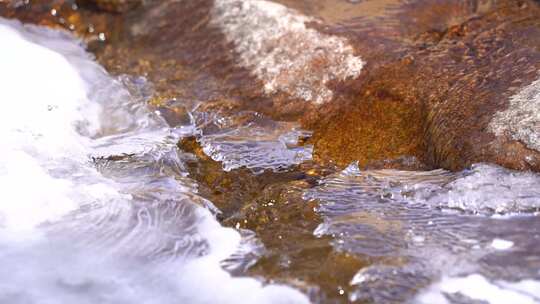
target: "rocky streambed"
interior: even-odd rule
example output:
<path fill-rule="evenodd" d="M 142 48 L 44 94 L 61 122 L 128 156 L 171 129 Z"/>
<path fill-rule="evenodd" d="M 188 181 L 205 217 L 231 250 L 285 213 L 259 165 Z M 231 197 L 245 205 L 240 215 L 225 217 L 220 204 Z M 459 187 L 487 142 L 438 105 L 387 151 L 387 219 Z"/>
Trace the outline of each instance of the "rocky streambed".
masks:
<path fill-rule="evenodd" d="M 65 1 L 0 1 L 0 97 L 3 107 L 0 129 L 3 141 L 0 175 L 4 195 L 0 207 L 0 302 L 13 303 L 475 303 L 540 303 L 540 84 L 540 4 L 535 1 L 422 1 L 329 0 Z"/>

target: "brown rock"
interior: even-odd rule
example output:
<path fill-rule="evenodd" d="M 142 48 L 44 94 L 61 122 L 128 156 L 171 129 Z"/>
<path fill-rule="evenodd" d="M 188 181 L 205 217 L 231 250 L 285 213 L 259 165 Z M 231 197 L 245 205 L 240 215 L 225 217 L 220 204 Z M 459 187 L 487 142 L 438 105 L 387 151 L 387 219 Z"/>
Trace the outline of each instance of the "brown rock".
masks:
<path fill-rule="evenodd" d="M 141 4 L 141 0 L 81 0 L 80 2 L 84 4 L 93 4 L 98 8 L 104 11 L 116 13 L 122 13 L 127 11 Z"/>
<path fill-rule="evenodd" d="M 318 111 L 318 115 L 308 117 L 306 125 L 316 130 L 314 140 L 316 155 L 323 161 L 336 160 L 341 166 L 358 159 L 362 165 L 374 160 L 392 158 L 404 154 L 414 155 L 431 166 L 458 170 L 475 162 L 493 162 L 510 168 L 540 170 L 538 166 L 539 152 L 507 136 L 496 136 L 489 127 L 496 112 L 507 109 L 512 95 L 535 80 L 540 69 L 540 7 L 534 2 L 500 1 L 489 6 L 481 6 L 481 2 L 432 1 L 414 1 L 400 7 L 396 13 L 378 20 L 357 30 L 351 25 L 346 25 L 339 30 L 348 33 L 362 56 L 368 63 L 359 79 L 349 84 L 350 92 L 344 98 Z M 400 20 L 394 24 L 390 20 Z"/>
<path fill-rule="evenodd" d="M 25 23 L 35 24 L 62 29 L 72 32 L 86 42 L 90 44 L 94 42 L 101 43 L 109 40 L 117 34 L 121 27 L 118 26 L 118 19 L 110 14 L 82 8 L 73 0 L 55 0 L 51 1 L 38 0 L 34 1 L 22 1 L 16 6 L 11 1 L 4 2 L 0 1 L 0 17 L 17 19 Z"/>
<path fill-rule="evenodd" d="M 300 120 L 306 127 L 315 131 L 312 141 L 318 161 L 342 166 L 356 160 L 363 165 L 407 155 L 413 156 L 428 166 L 458 170 L 475 162 L 493 162 L 510 168 L 540 170 L 540 152 L 513 134 L 495 134 L 490 124 L 496 114 L 509 108 L 511 97 L 537 79 L 540 68 L 540 8 L 538 2 L 530 0 L 475 1 L 427 0 L 402 1 L 391 0 L 380 2 L 369 0 L 353 4 L 338 0 L 326 0 L 317 2 L 280 0 L 286 6 L 318 19 L 307 24 L 308 30 L 335 37 L 346 37 L 358 55 L 367 63 L 357 78 L 344 81 L 330 81 L 325 85 L 334 93 L 331 101 L 318 105 L 290 95 L 288 90 L 271 92 L 265 91 L 265 84 L 253 71 L 253 67 L 242 63 L 242 56 L 214 20 L 212 0 L 195 1 L 157 1 L 144 4 L 142 8 L 112 17 L 104 13 L 80 11 L 72 20 L 98 20 L 105 17 L 107 46 L 95 49 L 98 59 L 113 73 L 131 73 L 147 76 L 154 84 L 159 94 L 183 104 L 192 106 L 201 103 L 219 104 L 234 111 L 249 109 L 271 116 L 275 119 Z M 97 1 L 107 10 L 122 11 L 129 1 Z M 0 14 L 31 21 L 24 9 L 11 9 L 9 13 L 0 10 Z M 328 68 L 328 61 L 318 66 L 315 58 L 310 64 L 310 73 L 324 73 Z M 284 39 L 277 39 L 269 46 L 279 48 L 281 43 L 290 43 L 294 36 Z M 38 22 L 47 25 L 50 15 Z M 279 77 L 290 77 L 285 72 Z"/>
<path fill-rule="evenodd" d="M 230 100 L 236 109 L 249 109 L 258 111 L 278 119 L 300 119 L 306 127 L 315 131 L 313 139 L 316 159 L 323 163 L 336 163 L 343 166 L 357 159 L 361 165 L 405 155 L 415 156 L 430 167 L 441 167 L 457 170 L 476 162 L 493 162 L 510 168 L 539 170 L 538 163 L 539 152 L 525 146 L 508 137 L 495 136 L 488 126 L 494 115 L 508 106 L 508 100 L 517 89 L 533 82 L 540 67 L 540 9 L 534 1 L 473 1 L 465 2 L 445 1 L 390 1 L 384 5 L 393 9 L 367 9 L 370 1 L 361 2 L 358 10 L 350 9 L 343 20 L 328 9 L 335 0 L 316 5 L 305 2 L 301 5 L 286 1 L 282 2 L 311 15 L 322 18 L 323 22 L 308 25 L 321 33 L 347 37 L 363 60 L 367 62 L 358 79 L 344 82 L 330 82 L 329 86 L 335 94 L 332 101 L 318 106 L 281 92 L 269 94 L 263 91 L 264 84 L 248 68 L 239 64 L 241 54 L 231 51 L 232 45 L 212 21 L 212 3 L 208 1 L 173 3 L 164 2 L 150 7 L 142 17 L 128 23 L 140 54 L 155 66 L 147 75 L 166 89 L 174 88 L 183 99 L 214 100 Z M 179 70 L 189 70 L 188 76 L 179 81 L 173 74 Z"/>

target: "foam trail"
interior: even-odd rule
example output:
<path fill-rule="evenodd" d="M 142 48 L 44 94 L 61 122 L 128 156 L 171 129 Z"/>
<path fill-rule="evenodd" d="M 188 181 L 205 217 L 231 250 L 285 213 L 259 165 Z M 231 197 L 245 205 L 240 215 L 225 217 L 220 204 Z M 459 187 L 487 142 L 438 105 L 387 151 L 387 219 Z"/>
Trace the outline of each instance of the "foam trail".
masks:
<path fill-rule="evenodd" d="M 444 278 L 439 282 L 431 286 L 416 298 L 416 302 L 420 304 L 445 304 L 449 303 L 453 296 L 459 295 L 470 301 L 481 301 L 482 303 L 497 304 L 513 303 L 532 304 L 539 303 L 538 291 L 540 288 L 540 282 L 529 280 L 525 280 L 513 283 L 501 281 L 493 283 L 488 281 L 486 278 L 478 274 L 474 274 L 464 277 L 458 277 L 454 278 L 448 277 Z"/>
<path fill-rule="evenodd" d="M 213 206 L 196 194 L 197 186 L 182 169 L 182 152 L 177 149 L 176 142 L 187 130 L 169 129 L 159 116 L 146 109 L 145 101 L 151 88 L 142 78 L 130 77 L 111 78 L 85 51 L 82 45 L 67 33 L 0 19 L 0 39 L 2 46 L 0 61 L 0 99 L 3 108 L 0 112 L 0 136 L 2 143 L 0 154 L 0 184 L 3 190 L 0 205 L 0 303 L 274 303 L 307 303 L 307 297 L 292 288 L 276 285 L 263 286 L 259 281 L 249 278 L 233 278 L 221 268 L 220 263 L 235 253 L 241 241 L 240 234 L 235 230 L 221 227 L 208 209 L 200 206 Z"/>

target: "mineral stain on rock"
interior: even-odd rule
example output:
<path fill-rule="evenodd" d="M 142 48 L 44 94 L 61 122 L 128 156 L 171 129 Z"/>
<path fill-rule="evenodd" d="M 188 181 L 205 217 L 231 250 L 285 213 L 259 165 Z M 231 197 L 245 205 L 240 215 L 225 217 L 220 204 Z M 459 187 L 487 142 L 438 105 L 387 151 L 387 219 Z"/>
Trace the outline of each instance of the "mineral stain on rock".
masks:
<path fill-rule="evenodd" d="M 506 133 L 514 140 L 523 142 L 529 148 L 540 152 L 540 79 L 523 88 L 516 94 L 510 97 L 510 101 L 507 109 L 496 113 L 489 125 L 491 131 L 498 136 L 502 136 Z"/>
<path fill-rule="evenodd" d="M 314 29 L 307 28 L 306 23 L 317 21 L 284 6 L 270 1 L 247 1 L 219 0 L 214 2 L 211 19 L 211 23 L 217 25 L 228 39 L 235 45 L 235 50 L 239 56 L 239 64 L 251 70 L 256 77 L 263 81 L 265 92 L 269 94 L 279 91 L 284 91 L 293 97 L 320 104 L 332 100 L 333 92 L 325 86 L 330 81 L 358 77 L 364 64 L 361 58 L 355 55 L 353 49 L 345 39 L 335 36 L 322 34 Z"/>
<path fill-rule="evenodd" d="M 357 38 L 350 38 L 367 64 L 360 79 L 351 85 L 353 91 L 352 96 L 334 104 L 337 110 L 320 109 L 319 118 L 308 121 L 316 127 L 319 121 L 329 123 L 321 125 L 322 132 L 315 132 L 315 153 L 324 159 L 337 161 L 344 165 L 355 159 L 365 163 L 378 158 L 382 159 L 396 157 L 382 149 L 378 155 L 368 153 L 372 148 L 388 146 L 387 151 L 402 151 L 416 156 L 431 166 L 457 170 L 477 161 L 491 161 L 512 168 L 537 170 L 538 153 L 517 147 L 520 143 L 511 143 L 501 138 L 494 138 L 488 126 L 495 112 L 506 107 L 510 99 L 510 92 L 518 82 L 523 85 L 535 79 L 538 68 L 538 4 L 532 3 L 499 2 L 487 7 L 442 1 L 426 2 L 404 4 L 393 13 L 367 25 L 357 21 L 338 26 L 339 31 Z M 402 106 L 401 110 L 388 108 L 377 121 L 380 128 L 376 128 L 361 116 L 372 111 L 376 113 L 390 97 Z M 447 24 L 433 21 L 434 15 L 446 10 Z M 381 133 L 376 138 L 365 136 L 367 131 Z M 401 123 L 400 132 L 392 129 Z M 333 130 L 343 130 L 341 137 Z M 398 119 L 394 124 L 392 116 Z M 533 161 L 523 161 L 527 157 Z"/>

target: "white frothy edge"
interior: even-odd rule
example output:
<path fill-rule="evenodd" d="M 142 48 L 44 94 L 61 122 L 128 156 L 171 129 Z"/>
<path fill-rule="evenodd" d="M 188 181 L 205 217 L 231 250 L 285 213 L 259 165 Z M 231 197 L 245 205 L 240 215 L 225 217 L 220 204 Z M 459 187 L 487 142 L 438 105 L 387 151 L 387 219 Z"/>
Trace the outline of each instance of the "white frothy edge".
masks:
<path fill-rule="evenodd" d="M 429 171 L 402 171 L 389 169 L 360 171 L 357 163 L 352 163 L 340 173 L 339 178 L 355 177 L 371 175 L 381 180 L 394 181 L 399 183 L 400 187 L 394 187 L 395 193 L 400 198 L 413 203 L 420 203 L 437 207 L 462 210 L 468 212 L 490 215 L 498 214 L 527 213 L 532 213 L 540 207 L 540 175 L 533 172 L 523 172 L 507 169 L 494 164 L 484 163 L 473 164 L 470 169 L 454 174 L 448 171 L 440 169 Z M 403 196 L 399 193 L 404 190 L 406 192 L 413 191 L 414 195 Z"/>
<path fill-rule="evenodd" d="M 491 247 L 497 250 L 507 250 L 513 247 L 514 246 L 514 242 L 507 240 L 495 238 L 491 243 Z"/>
<path fill-rule="evenodd" d="M 479 274 L 472 274 L 464 277 L 445 277 L 439 282 L 431 286 L 426 290 L 418 295 L 414 302 L 420 304 L 448 304 L 450 302 L 444 294 L 459 294 L 473 300 L 483 301 L 492 304 L 505 304 L 509 303 L 532 304 L 537 304 L 540 300 L 540 282 L 533 280 L 524 280 L 516 282 L 504 282 L 506 281 L 491 282 L 483 276 Z"/>
<path fill-rule="evenodd" d="M 46 258 L 57 258 L 66 252 L 55 253 L 54 245 L 48 244 L 47 235 L 41 235 L 40 226 L 57 220 L 80 207 L 80 199 L 100 201 L 123 200 L 129 203 L 130 198 L 116 189 L 113 182 L 99 176 L 88 160 L 93 151 L 91 137 L 111 127 L 120 127 L 109 121 L 112 117 L 101 117 L 107 111 L 93 99 L 95 86 L 115 82 L 87 53 L 81 44 L 67 33 L 0 19 L 0 38 L 2 42 L 2 55 L 0 59 L 0 99 L 3 103 L 3 109 L 0 113 L 0 133 L 3 143 L 0 160 L 0 181 L 5 189 L 0 207 L 0 243 L 5 250 L 1 258 L 11 257 L 28 258 L 34 262 L 7 263 L 6 269 L 14 274 L 9 281 L 0 280 L 0 298 L 8 299 L 12 292 L 23 302 L 33 295 L 45 304 L 61 299 L 62 295 L 51 293 L 51 283 L 81 276 L 98 278 L 107 283 L 114 280 L 123 286 L 114 295 L 125 291 L 124 300 L 146 300 L 150 303 L 168 303 L 176 300 L 160 298 L 153 290 L 132 290 L 136 288 L 153 288 L 152 284 L 141 284 L 141 278 L 130 281 L 130 276 L 136 276 L 138 267 L 118 270 L 123 261 L 118 260 L 108 267 L 99 264 L 92 253 L 71 253 L 75 264 L 66 266 L 67 260 L 53 261 Z M 154 268 L 164 270 L 169 285 L 182 284 L 185 300 L 200 303 L 222 302 L 226 303 L 251 302 L 308 303 L 307 297 L 292 288 L 276 285 L 262 286 L 261 282 L 250 278 L 233 278 L 220 267 L 219 263 L 235 252 L 241 237 L 234 229 L 221 227 L 207 209 L 199 208 L 198 230 L 210 246 L 208 254 L 182 264 L 162 265 Z M 88 178 L 96 178 L 93 184 L 79 186 L 72 180 L 82 174 L 89 174 Z M 75 167 L 73 174 L 53 174 L 57 168 L 64 169 Z M 90 269 L 79 269 L 79 263 L 84 263 Z M 57 267 L 52 270 L 45 266 L 50 262 Z M 219 286 L 214 292 L 205 292 L 202 288 L 210 290 Z M 116 300 L 101 298 L 107 304 Z M 34 250 L 48 250 L 36 255 Z M 142 298 L 137 298 L 142 293 L 148 293 Z M 114 113 L 117 119 L 123 113 Z M 28 293 L 20 296 L 21 290 Z"/>
<path fill-rule="evenodd" d="M 85 119 L 81 110 L 88 112 L 87 122 L 94 128 L 98 128 L 97 121 L 89 119 L 97 117 L 99 108 L 90 105 L 86 96 L 87 84 L 83 81 L 74 67 L 70 65 L 65 57 L 44 46 L 35 44 L 28 40 L 33 34 L 22 35 L 23 27 L 18 23 L 1 22 L 0 27 L 0 36 L 2 40 L 2 47 L 0 82 L 2 86 L 0 93 L 3 109 L 0 113 L 0 134 L 3 144 L 0 160 L 0 180 L 8 193 L 3 193 L 4 201 L 0 206 L 3 227 L 11 232 L 31 230 L 44 221 L 53 220 L 78 206 L 69 197 L 72 190 L 70 181 L 53 177 L 48 174 L 47 169 L 65 158 L 74 159 L 82 165 L 88 152 L 89 140 L 79 135 L 75 129 L 77 122 Z M 52 47 L 53 39 L 42 38 L 39 42 Z M 57 48 L 64 48 L 61 43 Z"/>
<path fill-rule="evenodd" d="M 313 22 L 317 20 L 301 14 L 280 4 L 269 1 L 259 0 L 215 0 L 212 12 L 212 23 L 220 28 L 228 40 L 234 44 L 234 49 L 240 57 L 240 65 L 251 70 L 254 75 L 264 83 L 265 92 L 269 94 L 280 92 L 284 92 L 294 97 L 318 104 L 322 104 L 332 99 L 334 93 L 326 85 L 333 80 L 341 81 L 358 77 L 365 63 L 360 57 L 356 56 L 353 48 L 346 39 L 321 33 L 305 26 L 306 22 Z"/>

